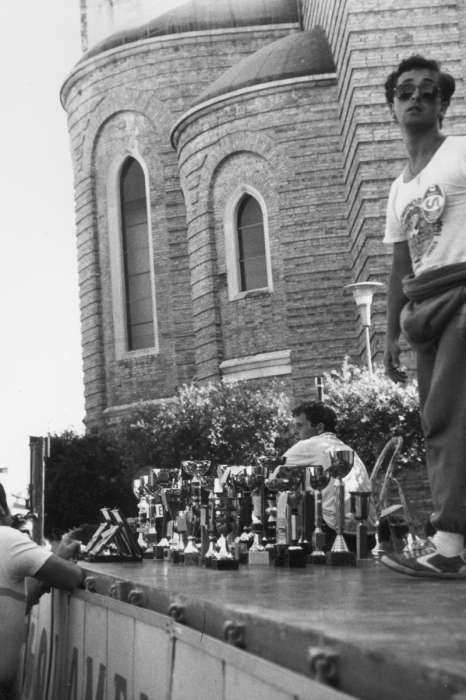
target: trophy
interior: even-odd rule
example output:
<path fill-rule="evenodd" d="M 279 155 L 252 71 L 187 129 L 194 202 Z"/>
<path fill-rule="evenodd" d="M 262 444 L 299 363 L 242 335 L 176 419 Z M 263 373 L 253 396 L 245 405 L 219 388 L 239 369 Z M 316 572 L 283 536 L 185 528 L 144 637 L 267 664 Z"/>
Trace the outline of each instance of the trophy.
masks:
<path fill-rule="evenodd" d="M 351 502 L 351 511 L 358 522 L 357 531 L 357 564 L 360 565 L 373 561 L 368 551 L 367 540 L 367 526 L 365 523 L 369 514 L 369 508 L 372 492 L 350 492 Z"/>
<path fill-rule="evenodd" d="M 234 544 L 235 558 L 241 563 L 248 563 L 248 552 L 254 541 L 254 534 L 251 530 L 251 508 L 250 487 L 246 480 L 247 467 L 243 466 L 232 466 L 229 472 L 229 479 L 238 499 L 236 530 L 236 535 Z"/>
<path fill-rule="evenodd" d="M 138 544 L 141 550 L 145 553 L 148 548 L 148 543 L 147 536 L 149 532 L 149 520 L 150 506 L 147 498 L 148 494 L 147 488 L 149 480 L 149 475 L 141 475 L 140 478 L 133 479 L 133 491 L 139 502 L 138 505 L 138 518 L 136 531 L 139 533 L 138 538 Z"/>
<path fill-rule="evenodd" d="M 289 492 L 287 501 L 291 509 L 290 521 L 291 521 L 290 543 L 284 552 L 284 558 L 280 562 L 278 555 L 274 557 L 277 560 L 275 565 L 284 565 L 293 568 L 306 566 L 306 550 L 298 543 L 298 510 L 300 505 L 303 501 L 303 486 L 306 467 L 302 466 L 285 465 L 276 469 L 272 477 L 266 480 L 265 484 L 268 489 L 278 493 L 285 492 Z"/>
<path fill-rule="evenodd" d="M 245 467 L 243 475 L 243 482 L 245 490 L 250 491 L 253 505 L 252 520 L 252 531 L 254 534 L 254 541 L 252 545 L 249 549 L 248 560 L 249 564 L 269 564 L 269 554 L 262 543 L 264 535 L 264 528 L 262 520 L 263 488 L 265 480 L 264 469 L 262 465 Z"/>
<path fill-rule="evenodd" d="M 342 479 L 346 477 L 350 472 L 352 468 L 354 460 L 354 451 L 349 449 L 339 450 L 334 449 L 327 452 L 330 458 L 331 465 L 328 470 L 331 476 L 335 479 L 334 490 L 334 510 L 335 528 L 337 535 L 330 552 L 326 553 L 327 564 L 332 565 L 346 565 L 355 566 L 356 562 L 356 558 L 355 553 L 349 552 L 345 541 L 343 535 L 345 523 L 345 487 Z"/>
<path fill-rule="evenodd" d="M 166 493 L 169 488 L 171 483 L 169 471 L 161 468 L 153 468 L 151 473 L 152 481 L 152 486 L 155 492 L 155 498 L 157 501 L 155 504 L 155 518 L 162 518 L 161 529 L 161 539 L 154 545 L 154 558 L 158 559 L 162 559 L 166 558 L 166 552 L 169 548 L 169 542 L 167 536 L 168 519 L 169 511 L 167 497 Z"/>
<path fill-rule="evenodd" d="M 206 568 L 211 568 L 212 561 L 216 556 L 216 548 L 215 525 L 215 495 L 212 488 L 209 494 L 209 516 L 208 520 L 209 524 L 209 546 L 203 558 Z"/>
<path fill-rule="evenodd" d="M 272 553 L 274 545 L 276 541 L 277 516 L 276 495 L 271 492 L 267 495 L 267 506 L 265 509 L 265 513 L 267 517 L 267 521 L 266 525 L 268 534 L 267 539 L 267 544 L 265 545 L 265 549 Z"/>
<path fill-rule="evenodd" d="M 184 473 L 191 477 L 189 484 L 188 510 L 185 514 L 188 541 L 184 551 L 184 563 L 188 565 L 196 565 L 199 563 L 200 553 L 196 543 L 196 535 L 200 526 L 200 522 L 199 517 L 200 513 L 202 484 L 201 477 L 205 476 L 211 467 L 211 462 L 207 460 L 190 460 L 181 462 Z"/>
<path fill-rule="evenodd" d="M 231 488 L 227 488 L 221 483 L 221 479 L 215 479 L 214 490 L 212 526 L 217 530 L 219 537 L 217 541 L 215 554 L 211 559 L 210 564 L 210 568 L 218 570 L 238 570 L 239 566 L 239 562 L 234 558 L 229 550 L 229 546 L 227 538 L 234 531 L 236 505 L 235 507 L 235 495 Z M 206 566 L 208 567 L 207 554 L 206 556 Z"/>
<path fill-rule="evenodd" d="M 166 535 L 169 540 L 169 547 L 164 550 L 164 557 L 166 560 L 176 564 L 180 562 L 185 546 L 183 537 L 183 533 L 186 529 L 186 520 L 179 516 L 183 509 L 186 495 L 181 476 L 181 468 L 169 469 L 168 476 L 168 484 L 164 491 L 167 510 L 170 516 L 170 519 L 167 524 L 167 531 Z"/>
<path fill-rule="evenodd" d="M 312 538 L 313 550 L 308 560 L 311 564 L 318 565 L 326 564 L 326 557 L 325 553 L 322 549 L 326 541 L 325 534 L 322 530 L 323 519 L 322 506 L 322 491 L 328 484 L 330 480 L 330 473 L 324 469 L 322 465 L 310 466 L 310 488 L 314 491 L 315 513 L 315 528 Z"/>

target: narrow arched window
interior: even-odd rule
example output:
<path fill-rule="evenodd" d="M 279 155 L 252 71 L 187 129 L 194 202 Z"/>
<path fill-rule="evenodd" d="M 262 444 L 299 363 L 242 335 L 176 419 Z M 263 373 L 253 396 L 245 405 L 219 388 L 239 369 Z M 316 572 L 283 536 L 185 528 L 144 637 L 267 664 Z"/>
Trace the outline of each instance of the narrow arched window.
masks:
<path fill-rule="evenodd" d="M 145 179 L 141 165 L 133 158 L 128 158 L 123 167 L 120 180 L 122 235 L 124 271 L 127 338 L 127 347 L 129 351 L 155 347 L 154 325 L 154 311 L 152 287 L 148 220 Z"/>
<path fill-rule="evenodd" d="M 264 224 L 262 210 L 258 201 L 252 196 L 247 194 L 240 201 L 237 212 L 237 242 L 240 283 L 240 291 L 243 292 L 268 286 L 267 265 L 266 251 L 264 233 Z"/>

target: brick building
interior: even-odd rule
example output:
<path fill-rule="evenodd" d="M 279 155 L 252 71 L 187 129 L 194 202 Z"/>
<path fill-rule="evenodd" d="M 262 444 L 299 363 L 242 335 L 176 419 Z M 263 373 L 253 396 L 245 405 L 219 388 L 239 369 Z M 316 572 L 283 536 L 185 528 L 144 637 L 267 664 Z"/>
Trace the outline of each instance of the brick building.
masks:
<path fill-rule="evenodd" d="M 136 403 L 170 399 L 178 386 L 195 378 L 201 383 L 217 379 L 280 377 L 296 400 L 312 394 L 315 376 L 340 364 L 346 354 L 354 361 L 364 360 L 364 338 L 352 297 L 342 290 L 347 283 L 371 280 L 385 281 L 391 257 L 381 242 L 388 187 L 405 163 L 398 132 L 385 105 L 382 86 L 388 72 L 403 57 L 417 52 L 437 58 L 458 79 L 457 94 L 444 128 L 450 133 L 466 133 L 462 80 L 465 21 L 464 1 L 412 0 L 336 0 L 193 0 L 154 19 L 155 0 L 81 0 L 83 56 L 63 85 L 61 98 L 68 115 L 74 167 L 87 425 L 113 420 Z M 372 352 L 380 361 L 384 330 L 385 295 L 377 294 L 373 301 Z"/>

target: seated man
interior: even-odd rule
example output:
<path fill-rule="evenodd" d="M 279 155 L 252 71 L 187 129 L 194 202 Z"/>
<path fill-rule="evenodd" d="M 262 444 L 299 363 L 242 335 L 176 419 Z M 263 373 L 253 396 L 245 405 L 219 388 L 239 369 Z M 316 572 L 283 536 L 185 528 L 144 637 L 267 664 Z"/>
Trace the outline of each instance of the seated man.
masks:
<path fill-rule="evenodd" d="M 305 402 L 293 409 L 294 424 L 300 440 L 283 454 L 287 466 L 314 465 L 321 465 L 328 468 L 329 464 L 324 455 L 326 451 L 333 449 L 342 450 L 351 449 L 335 436 L 336 420 L 336 414 L 332 409 L 320 402 Z M 344 538 L 350 551 L 356 552 L 356 528 L 358 523 L 350 512 L 350 491 L 370 491 L 371 487 L 366 468 L 355 452 L 353 468 L 343 480 L 345 487 L 345 521 Z M 334 481 L 332 477 L 329 483 L 322 492 L 322 500 L 324 524 L 322 528 L 326 535 L 326 548 L 330 549 L 336 537 L 334 514 Z M 372 550 L 376 543 L 376 516 L 372 502 L 367 522 L 368 530 L 368 548 Z"/>
<path fill-rule="evenodd" d="M 37 602 L 41 592 L 39 582 L 65 590 L 69 590 L 81 584 L 84 578 L 84 572 L 75 564 L 67 560 L 74 556 L 80 544 L 65 535 L 55 554 L 37 545 L 24 533 L 11 527 L 11 515 L 3 486 L 0 483 L 0 627 L 2 632 L 0 642 L 0 700 L 14 697 L 13 686 L 19 660 L 19 656 L 26 629 L 25 616 L 28 601 Z M 36 580 L 27 593 L 26 578 L 31 576 Z"/>

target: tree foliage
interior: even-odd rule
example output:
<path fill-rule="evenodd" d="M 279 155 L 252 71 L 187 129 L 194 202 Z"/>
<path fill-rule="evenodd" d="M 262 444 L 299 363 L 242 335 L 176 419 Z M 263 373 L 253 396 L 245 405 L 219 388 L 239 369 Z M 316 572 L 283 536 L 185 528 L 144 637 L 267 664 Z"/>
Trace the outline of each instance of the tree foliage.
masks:
<path fill-rule="evenodd" d="M 251 464 L 255 457 L 265 455 L 272 457 L 279 456 L 290 443 L 289 429 L 291 422 L 288 397 L 280 384 L 273 382 L 264 387 L 252 382 L 239 382 L 231 383 L 219 382 L 200 387 L 194 384 L 181 387 L 177 392 L 176 401 L 155 406 L 142 408 L 124 420 L 115 431 L 115 436 L 125 461 L 132 473 L 145 466 L 172 468 L 179 466 L 182 460 L 193 459 L 209 459 L 214 462 L 228 464 Z"/>
<path fill-rule="evenodd" d="M 346 358 L 340 371 L 333 371 L 324 375 L 326 402 L 333 407 L 338 416 L 338 436 L 357 451 L 370 471 L 384 446 L 392 436 L 402 435 L 404 443 L 403 451 L 399 460 L 399 467 L 425 463 L 425 450 L 419 408 L 417 381 L 411 381 L 405 385 L 395 384 L 384 375 L 383 367 L 375 367 L 371 378 L 367 368 L 350 365 Z"/>
<path fill-rule="evenodd" d="M 67 431 L 60 435 L 52 435 L 50 455 L 46 462 L 45 475 L 45 522 L 44 529 L 46 538 L 55 538 L 69 530 L 85 524 L 96 525 L 103 521 L 100 509 L 104 507 L 119 508 L 128 516 L 137 513 L 136 500 L 132 492 L 130 481 L 116 445 L 106 433 L 90 432 L 83 436 Z"/>

